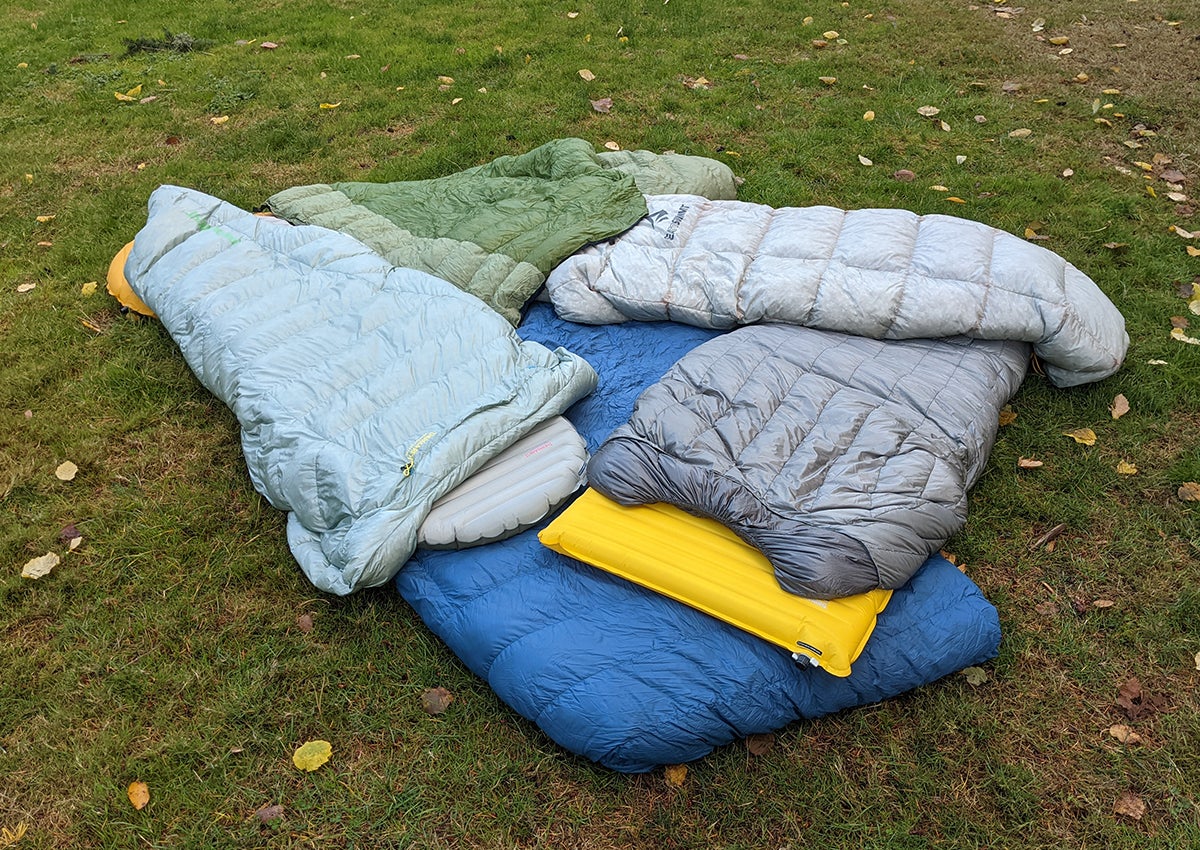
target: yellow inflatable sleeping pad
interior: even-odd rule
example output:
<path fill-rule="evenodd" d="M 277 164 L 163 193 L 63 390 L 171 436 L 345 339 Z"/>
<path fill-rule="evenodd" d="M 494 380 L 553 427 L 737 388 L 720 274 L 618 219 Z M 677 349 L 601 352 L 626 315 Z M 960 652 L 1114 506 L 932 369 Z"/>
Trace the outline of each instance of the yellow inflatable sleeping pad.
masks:
<path fill-rule="evenodd" d="M 151 317 L 156 317 L 155 313 L 134 293 L 127 280 L 124 273 L 125 264 L 134 243 L 131 241 L 122 248 L 111 261 L 107 274 L 107 291 L 125 307 L 140 314 Z"/>
<path fill-rule="evenodd" d="M 875 627 L 877 615 L 889 601 L 893 591 L 881 589 L 837 600 L 815 600 L 797 596 L 780 589 L 767 558 L 715 520 L 697 517 L 665 503 L 625 508 L 590 488 L 538 535 L 542 543 L 557 552 L 608 571 L 695 608 L 782 647 L 835 676 L 846 677 Z"/>

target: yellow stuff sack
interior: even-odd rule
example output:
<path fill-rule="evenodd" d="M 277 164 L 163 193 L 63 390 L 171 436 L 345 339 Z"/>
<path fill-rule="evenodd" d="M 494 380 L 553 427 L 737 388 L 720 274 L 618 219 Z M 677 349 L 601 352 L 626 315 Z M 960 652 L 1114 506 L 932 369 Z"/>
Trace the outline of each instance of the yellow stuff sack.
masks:
<path fill-rule="evenodd" d="M 813 600 L 781 590 L 767 558 L 717 521 L 694 516 L 665 503 L 625 508 L 590 488 L 538 535 L 543 544 L 560 553 L 605 570 L 670 597 L 778 645 L 835 676 L 846 677 L 875 627 L 877 616 L 891 599 L 892 591 L 882 589 L 835 600 Z"/>

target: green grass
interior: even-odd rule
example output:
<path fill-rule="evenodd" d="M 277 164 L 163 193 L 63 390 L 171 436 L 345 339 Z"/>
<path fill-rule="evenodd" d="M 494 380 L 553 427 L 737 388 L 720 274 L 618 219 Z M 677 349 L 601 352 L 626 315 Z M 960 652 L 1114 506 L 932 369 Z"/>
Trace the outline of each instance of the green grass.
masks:
<path fill-rule="evenodd" d="M 1044 1 L 1003 19 L 996 4 L 889 0 L 874 4 L 603 0 L 580 3 L 173 3 L 151 0 L 113 10 L 81 0 L 21 0 L 0 23 L 0 577 L 0 829 L 28 828 L 18 847 L 536 847 L 923 848 L 1200 847 L 1200 576 L 1197 507 L 1175 497 L 1179 484 L 1200 479 L 1200 348 L 1169 339 L 1171 317 L 1189 315 L 1177 289 L 1200 272 L 1171 225 L 1200 230 L 1200 219 L 1166 197 L 1169 186 L 1134 162 L 1183 171 L 1185 194 L 1200 194 L 1194 93 L 1200 21 L 1187 3 L 1094 0 L 1083 13 Z M 1125 369 L 1101 384 L 1063 392 L 1031 376 L 973 494 L 968 528 L 948 545 L 1000 611 L 1005 641 L 982 686 L 956 676 L 884 704 L 782 729 L 766 756 L 734 744 L 694 764 L 680 789 L 657 774 L 624 778 L 567 754 L 505 706 L 454 658 L 389 588 L 335 600 L 310 588 L 286 550 L 283 518 L 252 491 L 230 413 L 195 382 L 162 327 L 122 316 L 104 293 L 80 293 L 143 223 L 148 194 L 161 183 L 189 185 L 250 209 L 284 186 L 341 179 L 408 180 L 441 175 L 564 136 L 721 158 L 742 177 L 741 198 L 772 205 L 892 206 L 967 216 L 1021 235 L 1028 226 L 1097 281 L 1126 315 L 1132 343 Z M 1135 675 L 1164 710 L 1130 722 L 1115 703 L 1119 686 Z M 290 752 L 310 737 L 332 741 L 333 761 L 313 775 L 292 768 Z M 65 555 L 56 572 L 36 582 L 18 578 L 22 563 L 51 550 Z M 439 685 L 457 697 L 444 716 L 425 715 L 418 696 Z M 1114 802 L 1129 791 L 1147 804 L 1140 821 L 1114 814 Z M 134 779 L 150 785 L 150 806 L 135 812 L 124 792 Z M 1117 722 L 1133 726 L 1144 742 L 1123 746 L 1106 731 Z M 1051 551 L 1030 544 L 1058 522 L 1067 526 Z M 1086 425 L 1099 439 L 1086 448 L 1060 434 Z M 59 532 L 73 523 L 85 540 L 69 555 Z M 1118 392 L 1133 409 L 1114 422 L 1107 409 Z M 52 473 L 67 458 L 81 469 L 69 484 Z M 255 810 L 282 804 L 282 816 L 262 824 Z M 612 97 L 612 114 L 594 113 L 589 99 Z M 1041 470 L 1017 471 L 1019 456 L 1044 460 Z M 115 99 L 140 84 L 145 104 Z M 686 89 L 683 77 L 710 79 L 711 89 Z M 1137 476 L 1116 475 L 1118 460 L 1137 463 Z M 847 42 L 811 45 L 830 29 Z"/>

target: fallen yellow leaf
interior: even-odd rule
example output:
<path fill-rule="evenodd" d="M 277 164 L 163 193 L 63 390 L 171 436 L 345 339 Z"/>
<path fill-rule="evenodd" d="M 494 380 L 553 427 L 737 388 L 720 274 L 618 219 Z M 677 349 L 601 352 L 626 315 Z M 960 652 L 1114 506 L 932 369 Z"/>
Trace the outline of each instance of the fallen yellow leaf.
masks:
<path fill-rule="evenodd" d="M 334 109 L 340 106 L 342 102 L 338 102 L 334 103 L 323 102 L 319 104 L 319 109 Z"/>
<path fill-rule="evenodd" d="M 91 295 L 97 290 L 97 281 L 91 281 L 83 284 L 81 288 L 81 294 L 86 295 Z"/>
<path fill-rule="evenodd" d="M 1096 435 L 1092 429 L 1088 428 L 1080 428 L 1065 432 L 1062 435 L 1070 437 L 1080 444 L 1091 446 L 1095 444 L 1097 440 Z"/>
<path fill-rule="evenodd" d="M 664 769 L 664 777 L 668 785 L 678 788 L 682 786 L 686 780 L 688 769 L 686 765 L 681 764 L 679 765 L 667 765 Z"/>
<path fill-rule="evenodd" d="M 1019 128 L 1012 131 L 1007 135 L 1011 138 L 1027 138 L 1032 134 L 1032 130 L 1028 128 Z"/>
<path fill-rule="evenodd" d="M 1137 474 L 1138 470 L 1137 465 L 1121 460 L 1116 466 L 1116 473 L 1123 475 L 1132 475 Z"/>
<path fill-rule="evenodd" d="M 1017 413 L 1011 409 L 1010 405 L 1005 405 L 999 412 L 998 417 L 999 425 L 1003 427 L 1012 424 L 1017 418 Z"/>
<path fill-rule="evenodd" d="M 117 100 L 124 102 L 129 102 L 135 100 L 142 91 L 142 85 L 140 84 L 124 93 L 114 92 L 114 95 Z"/>
<path fill-rule="evenodd" d="M 451 105 L 455 105 L 459 103 L 464 99 L 460 97 L 456 97 L 458 98 L 454 98 L 451 102 Z"/>
<path fill-rule="evenodd" d="M 16 293 L 25 293 L 31 291 L 36 288 L 36 283 L 28 283 L 19 284 L 16 288 Z"/>
<path fill-rule="evenodd" d="M 944 199 L 945 201 L 961 204 L 965 204 L 966 202 L 965 200 L 956 196 L 949 196 Z"/>
<path fill-rule="evenodd" d="M 10 830 L 8 827 L 0 828 L 0 848 L 4 848 L 13 846 L 24 837 L 27 832 L 28 826 L 23 820 L 15 828 Z"/>
<path fill-rule="evenodd" d="M 1192 257 L 1200 257 L 1200 249 L 1190 245 L 1186 246 L 1187 254 Z"/>
<path fill-rule="evenodd" d="M 46 223 L 53 220 L 57 216 L 54 214 L 47 214 L 45 215 L 38 215 L 36 218 L 37 222 L 42 223 Z"/>
<path fill-rule="evenodd" d="M 829 85 L 834 85 L 837 81 L 837 77 L 829 76 L 822 76 L 818 78 L 823 84 Z"/>
<path fill-rule="evenodd" d="M 129 799 L 131 803 L 136 810 L 141 810 L 148 804 L 150 797 L 148 787 L 145 782 L 135 781 L 128 786 L 127 793 Z"/>
<path fill-rule="evenodd" d="M 307 742 L 295 750 L 292 761 L 298 769 L 308 771 L 315 771 L 330 759 L 332 752 L 331 743 L 321 740 L 316 740 Z"/>
<path fill-rule="evenodd" d="M 52 571 L 60 562 L 60 557 L 55 553 L 46 553 L 48 554 L 30 560 L 23 566 L 21 574 L 22 578 L 37 579 L 46 575 Z"/>
<path fill-rule="evenodd" d="M 78 466 L 70 461 L 63 461 L 55 470 L 55 476 L 60 480 L 65 481 L 69 481 L 73 480 L 78 472 Z"/>
<path fill-rule="evenodd" d="M 858 155 L 858 159 L 861 164 L 865 166 L 873 166 L 873 161 L 865 156 L 861 155 Z"/>
<path fill-rule="evenodd" d="M 596 78 L 595 74 L 588 69 L 585 68 L 578 71 L 578 75 L 585 81 L 590 82 L 595 80 Z"/>
<path fill-rule="evenodd" d="M 1170 334 L 1171 338 L 1184 343 L 1194 345 L 1200 345 L 1200 339 L 1188 336 L 1182 328 L 1173 328 Z"/>
<path fill-rule="evenodd" d="M 216 125 L 220 125 L 226 123 L 229 119 L 228 114 L 223 116 L 215 116 L 210 119 L 210 123 Z"/>
<path fill-rule="evenodd" d="M 869 110 L 864 113 L 863 118 L 864 121 L 873 121 L 875 118 L 875 114 L 873 110 Z"/>

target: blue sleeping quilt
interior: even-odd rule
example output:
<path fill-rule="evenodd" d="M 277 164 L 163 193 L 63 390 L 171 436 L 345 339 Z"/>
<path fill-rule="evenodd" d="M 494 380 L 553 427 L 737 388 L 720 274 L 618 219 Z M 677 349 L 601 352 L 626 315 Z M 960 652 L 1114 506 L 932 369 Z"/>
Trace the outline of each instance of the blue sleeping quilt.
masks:
<path fill-rule="evenodd" d="M 941 557 L 932 556 L 894 596 L 848 678 L 796 664 L 787 652 L 684 605 L 548 550 L 536 538 L 545 523 L 505 541 L 462 551 L 419 550 L 395 578 L 400 593 L 440 638 L 513 709 L 532 721 L 562 746 L 620 772 L 645 772 L 659 765 L 683 763 L 748 735 L 776 730 L 799 718 L 811 718 L 888 698 L 995 656 L 1001 635 L 996 611 L 970 579 Z M 636 396 L 688 351 L 719 332 L 669 323 L 635 323 L 586 327 L 558 319 L 548 305 L 535 303 L 518 331 L 523 339 L 566 348 L 590 362 L 600 375 L 599 388 L 566 412 L 593 452 L 610 432 L 629 418 Z"/>

